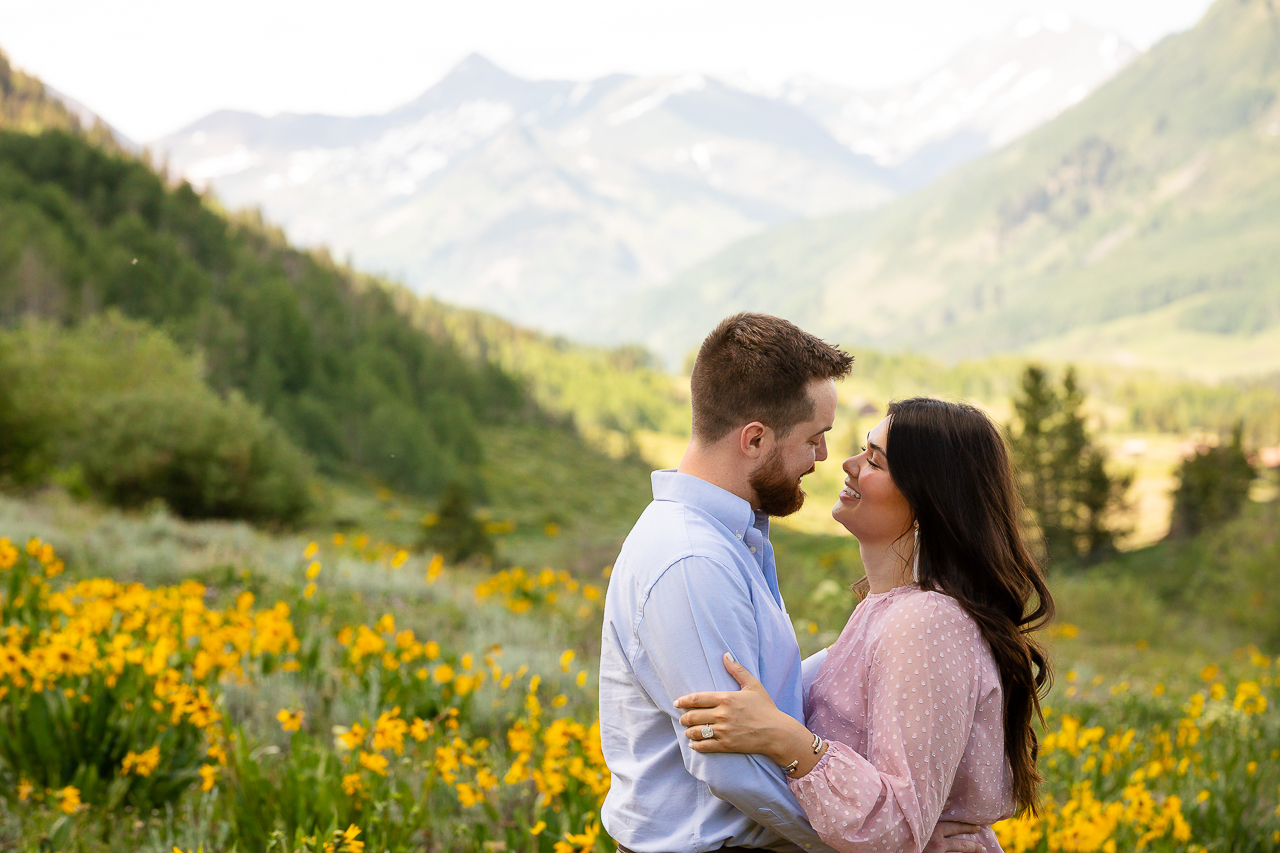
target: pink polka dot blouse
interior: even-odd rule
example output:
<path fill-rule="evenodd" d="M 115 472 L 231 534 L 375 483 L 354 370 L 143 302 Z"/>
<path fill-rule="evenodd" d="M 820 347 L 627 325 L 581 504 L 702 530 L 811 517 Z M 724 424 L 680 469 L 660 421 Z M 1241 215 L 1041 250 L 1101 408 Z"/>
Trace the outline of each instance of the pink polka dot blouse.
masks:
<path fill-rule="evenodd" d="M 977 626 L 953 598 L 912 585 L 869 596 L 855 610 L 838 640 L 831 647 L 807 695 L 807 727 L 831 741 L 827 752 L 809 773 L 788 783 L 823 840 L 839 851 L 922 851 L 939 819 L 989 825 L 978 834 L 987 851 L 1001 850 L 989 824 L 1013 814 L 1012 777 L 1004 752 L 1002 690 L 997 665 Z"/>

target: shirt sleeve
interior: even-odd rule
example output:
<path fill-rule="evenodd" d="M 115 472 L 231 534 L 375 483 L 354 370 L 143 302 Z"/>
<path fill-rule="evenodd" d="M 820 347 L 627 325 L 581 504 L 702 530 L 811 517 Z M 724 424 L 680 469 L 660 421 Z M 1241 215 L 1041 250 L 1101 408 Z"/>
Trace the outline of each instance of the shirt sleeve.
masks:
<path fill-rule="evenodd" d="M 809 705 L 809 690 L 817 676 L 820 669 L 828 654 L 828 648 L 823 648 L 802 661 L 802 697 L 805 707 L 806 717 Z"/>
<path fill-rule="evenodd" d="M 723 654 L 728 651 L 749 670 L 758 663 L 761 653 L 750 587 L 738 572 L 711 559 L 697 556 L 683 559 L 667 569 L 652 588 L 637 625 L 636 638 L 651 666 L 635 672 L 647 692 L 668 714 L 688 773 L 707 784 L 712 794 L 734 806 L 756 822 L 768 826 L 803 850 L 828 851 L 789 788 L 780 767 L 761 755 L 701 754 L 691 749 L 673 701 L 681 695 L 708 690 L 735 691 L 740 687 L 724 667 Z"/>
<path fill-rule="evenodd" d="M 882 631 L 872 647 L 868 710 L 868 754 L 865 758 L 843 743 L 830 743 L 828 751 L 810 773 L 789 783 L 823 840 L 843 853 L 878 851 L 922 851 L 943 810 L 968 742 L 980 691 L 977 673 L 984 642 L 977 628 L 958 606 L 938 600 L 942 596 L 932 594 L 907 598 L 886 615 Z"/>

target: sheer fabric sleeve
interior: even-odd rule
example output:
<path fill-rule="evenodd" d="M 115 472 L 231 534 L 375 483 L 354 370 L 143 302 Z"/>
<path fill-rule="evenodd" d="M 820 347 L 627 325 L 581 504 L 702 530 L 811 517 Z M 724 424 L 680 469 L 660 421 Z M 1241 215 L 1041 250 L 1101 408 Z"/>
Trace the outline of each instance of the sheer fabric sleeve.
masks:
<path fill-rule="evenodd" d="M 936 593 L 909 596 L 887 613 L 880 633 L 869 650 L 872 656 L 868 690 L 868 754 L 865 758 L 843 743 L 831 743 L 828 751 L 811 772 L 788 783 L 824 841 L 839 851 L 922 851 L 946 804 L 951 787 L 968 742 L 980 693 L 979 656 L 986 647 L 978 629 L 954 600 Z"/>

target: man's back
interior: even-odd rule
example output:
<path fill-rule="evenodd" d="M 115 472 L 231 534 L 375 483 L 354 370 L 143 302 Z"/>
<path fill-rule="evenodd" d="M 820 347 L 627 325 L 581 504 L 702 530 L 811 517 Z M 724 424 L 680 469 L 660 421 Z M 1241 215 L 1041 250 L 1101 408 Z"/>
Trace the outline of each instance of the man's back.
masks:
<path fill-rule="evenodd" d="M 676 472 L 653 473 L 654 498 L 631 532 L 614 567 L 606 600 L 601 654 L 600 707 L 602 745 L 613 778 L 602 816 L 605 828 L 618 843 L 637 851 L 702 851 L 727 846 L 770 848 L 821 846 L 774 764 L 757 756 L 702 755 L 689 749 L 673 703 L 676 697 L 693 691 L 737 689 L 721 660 L 727 650 L 757 675 L 783 711 L 803 720 L 800 656 L 793 629 L 778 591 L 767 517 L 752 510 L 747 502 L 703 480 Z"/>

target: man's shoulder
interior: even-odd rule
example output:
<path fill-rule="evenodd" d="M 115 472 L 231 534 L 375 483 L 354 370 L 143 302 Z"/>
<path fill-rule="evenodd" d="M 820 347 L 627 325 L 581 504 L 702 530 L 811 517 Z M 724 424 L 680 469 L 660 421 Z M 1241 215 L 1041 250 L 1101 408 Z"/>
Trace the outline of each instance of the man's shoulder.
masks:
<path fill-rule="evenodd" d="M 700 558 L 731 564 L 738 562 L 737 555 L 738 542 L 733 533 L 711 515 L 695 506 L 679 502 L 655 500 L 644 511 L 625 540 L 618 563 L 626 563 L 630 567 L 661 571 L 675 563 L 688 558 Z"/>

